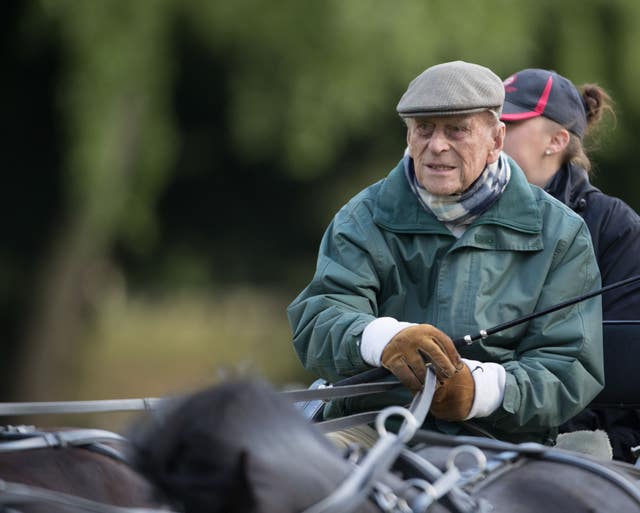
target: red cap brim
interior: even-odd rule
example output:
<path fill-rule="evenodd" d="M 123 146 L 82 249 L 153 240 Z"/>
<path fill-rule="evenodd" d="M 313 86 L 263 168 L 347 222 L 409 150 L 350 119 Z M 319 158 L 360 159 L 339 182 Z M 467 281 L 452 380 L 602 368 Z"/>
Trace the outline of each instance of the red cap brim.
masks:
<path fill-rule="evenodd" d="M 542 115 L 538 112 L 532 111 L 526 111 L 528 112 L 512 113 L 501 113 L 500 119 L 504 121 L 516 121 L 529 119 L 540 116 Z"/>

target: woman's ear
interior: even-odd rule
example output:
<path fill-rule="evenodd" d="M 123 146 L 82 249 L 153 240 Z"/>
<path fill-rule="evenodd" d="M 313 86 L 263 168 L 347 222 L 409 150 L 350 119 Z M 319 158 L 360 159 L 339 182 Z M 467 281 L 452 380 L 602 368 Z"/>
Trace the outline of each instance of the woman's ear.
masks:
<path fill-rule="evenodd" d="M 568 145 L 570 140 L 570 135 L 568 131 L 564 128 L 560 128 L 552 133 L 549 141 L 548 148 L 551 154 L 562 153 Z"/>

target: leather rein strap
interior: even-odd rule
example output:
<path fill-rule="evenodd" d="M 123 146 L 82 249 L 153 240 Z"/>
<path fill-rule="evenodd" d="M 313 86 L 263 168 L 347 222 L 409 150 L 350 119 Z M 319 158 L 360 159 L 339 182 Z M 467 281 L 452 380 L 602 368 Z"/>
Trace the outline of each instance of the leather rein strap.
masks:
<path fill-rule="evenodd" d="M 13 416 L 39 414 L 93 413 L 100 412 L 135 411 L 145 410 L 150 411 L 155 410 L 163 404 L 176 398 L 166 397 L 168 398 L 155 398 L 79 401 L 45 402 L 12 402 L 0 403 L 0 416 Z M 298 402 L 318 400 L 328 400 L 382 392 L 400 386 L 397 380 L 378 383 L 363 383 L 347 385 L 325 385 L 314 389 L 283 391 L 282 395 L 293 402 Z"/>
<path fill-rule="evenodd" d="M 86 446 L 103 442 L 116 442 L 127 443 L 127 439 L 115 433 L 109 431 L 97 429 L 71 429 L 73 430 L 54 431 L 50 432 L 44 431 L 29 431 L 17 433 L 8 433 L 0 432 L 0 452 L 10 452 L 24 450 L 58 447 L 69 447 Z"/>
<path fill-rule="evenodd" d="M 90 401 L 15 402 L 0 403 L 0 416 L 5 416 L 41 414 L 84 413 L 106 412 L 129 411 L 152 410 L 158 407 L 159 404 L 167 400 L 167 398 L 145 398 L 141 399 L 100 400 Z"/>

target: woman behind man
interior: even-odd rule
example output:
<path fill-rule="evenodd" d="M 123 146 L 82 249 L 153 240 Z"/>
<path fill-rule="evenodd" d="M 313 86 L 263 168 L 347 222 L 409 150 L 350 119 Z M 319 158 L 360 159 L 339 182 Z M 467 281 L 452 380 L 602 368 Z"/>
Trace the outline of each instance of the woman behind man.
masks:
<path fill-rule="evenodd" d="M 501 119 L 507 126 L 504 149 L 523 169 L 529 182 L 539 186 L 583 217 L 591 234 L 604 286 L 640 274 L 640 217 L 622 200 L 605 194 L 589 182 L 589 174 L 592 166 L 583 144 L 584 137 L 592 133 L 601 121 L 605 112 L 613 112 L 609 95 L 597 85 L 586 84 L 577 89 L 571 81 L 552 71 L 540 69 L 525 69 L 514 74 L 505 80 L 505 102 Z M 636 410 L 588 409 L 567 424 L 563 430 L 604 428 L 610 436 L 615 458 L 633 461 L 629 448 L 640 444 L 640 415 Z M 623 320 L 640 319 L 640 288 L 629 286 L 606 293 L 603 297 L 603 319 L 608 320 Z"/>

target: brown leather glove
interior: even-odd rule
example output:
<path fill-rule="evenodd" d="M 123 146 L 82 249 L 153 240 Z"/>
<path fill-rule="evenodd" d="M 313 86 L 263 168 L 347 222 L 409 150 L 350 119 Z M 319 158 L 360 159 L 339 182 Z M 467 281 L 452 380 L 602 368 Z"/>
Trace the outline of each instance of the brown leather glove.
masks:
<path fill-rule="evenodd" d="M 442 331 L 429 324 L 421 324 L 404 329 L 393 337 L 382 353 L 381 360 L 383 366 L 391 371 L 411 391 L 416 392 L 422 389 L 426 375 L 426 366 L 431 364 L 438 380 L 437 387 L 432 400 L 430 411 L 432 415 L 443 420 L 458 421 L 465 419 L 470 412 L 475 395 L 475 382 L 468 367 L 462 361 L 451 339 Z"/>
<path fill-rule="evenodd" d="M 406 328 L 395 335 L 387 345 L 381 356 L 381 364 L 389 370 L 411 391 L 416 392 L 423 388 L 426 374 L 426 365 L 431 364 L 440 383 L 444 382 L 462 368 L 466 367 L 460 358 L 459 354 L 450 338 L 443 332 L 430 324 L 420 324 Z"/>
<path fill-rule="evenodd" d="M 448 378 L 437 387 L 433 397 L 430 409 L 430 413 L 434 416 L 441 419 L 451 421 L 460 421 L 465 419 L 468 415 L 472 407 L 475 395 L 475 382 L 468 366 L 461 362 L 461 366 L 452 377 Z"/>

